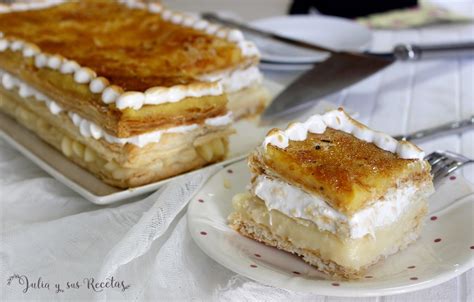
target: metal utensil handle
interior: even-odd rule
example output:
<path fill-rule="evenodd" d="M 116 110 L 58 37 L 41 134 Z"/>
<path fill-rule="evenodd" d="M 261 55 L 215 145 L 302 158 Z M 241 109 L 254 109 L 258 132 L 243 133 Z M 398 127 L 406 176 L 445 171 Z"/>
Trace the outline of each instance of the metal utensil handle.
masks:
<path fill-rule="evenodd" d="M 409 60 L 430 59 L 446 57 L 474 56 L 474 42 L 465 42 L 463 43 L 458 43 L 434 45 L 401 44 L 396 46 L 393 51 L 396 58 L 400 60 Z"/>
<path fill-rule="evenodd" d="M 453 122 L 436 127 L 429 129 L 418 131 L 408 135 L 402 137 L 402 139 L 411 140 L 420 140 L 427 137 L 430 137 L 442 134 L 457 133 L 461 131 L 474 126 L 474 116 L 472 116 L 468 119 L 456 122 Z"/>

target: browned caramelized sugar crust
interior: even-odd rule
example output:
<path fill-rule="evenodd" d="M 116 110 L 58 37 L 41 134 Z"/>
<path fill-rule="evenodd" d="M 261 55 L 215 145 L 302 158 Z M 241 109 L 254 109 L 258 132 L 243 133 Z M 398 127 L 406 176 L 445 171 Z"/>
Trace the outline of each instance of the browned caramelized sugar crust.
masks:
<path fill-rule="evenodd" d="M 424 161 L 400 159 L 396 154 L 382 150 L 375 145 L 358 139 L 352 135 L 338 130 L 327 128 L 323 134 L 315 134 L 309 133 L 307 139 L 303 141 L 291 141 L 285 150 L 269 144 L 261 156 L 255 153 L 251 156 L 250 163 L 254 171 L 258 174 L 276 174 L 284 180 L 322 197 L 335 208 L 343 213 L 350 214 L 365 206 L 369 201 L 378 199 L 383 196 L 388 189 L 406 181 L 424 182 L 431 179 L 429 165 Z"/>
<path fill-rule="evenodd" d="M 112 84 L 120 86 L 126 90 L 142 91 L 154 86 L 171 86 L 193 82 L 193 78 L 198 75 L 232 67 L 247 60 L 235 44 L 199 31 L 164 21 L 159 14 L 154 14 L 142 9 L 131 9 L 112 0 L 81 0 L 60 5 L 45 9 L 5 14 L 0 15 L 0 29 L 6 37 L 16 37 L 37 45 L 46 53 L 61 55 L 95 71 L 100 76 L 106 77 Z"/>
<path fill-rule="evenodd" d="M 0 14 L 0 31 L 8 38 L 20 39 L 38 45 L 44 53 L 58 54 L 68 59 L 77 61 L 82 67 L 88 67 L 109 80 L 110 84 L 120 86 L 126 91 L 143 91 L 154 86 L 197 85 L 206 87 L 212 84 L 195 80 L 198 75 L 250 64 L 255 58 L 244 57 L 236 44 L 195 30 L 164 21 L 159 14 L 153 14 L 145 10 L 129 8 L 114 1 L 100 0 L 87 0 L 67 3 L 42 10 L 38 10 Z M 153 131 L 159 129 L 197 123 L 202 124 L 205 119 L 225 114 L 227 99 L 225 95 L 185 99 L 179 102 L 144 106 L 139 110 L 126 109 L 122 111 L 117 109 L 114 104 L 104 104 L 100 94 L 91 93 L 87 84 L 77 84 L 71 76 L 46 68 L 37 69 L 34 65 L 34 59 L 22 56 L 21 52 L 6 51 L 0 52 L 0 68 L 21 79 L 55 100 L 67 111 L 72 111 L 99 125 L 111 135 L 122 138 Z"/>

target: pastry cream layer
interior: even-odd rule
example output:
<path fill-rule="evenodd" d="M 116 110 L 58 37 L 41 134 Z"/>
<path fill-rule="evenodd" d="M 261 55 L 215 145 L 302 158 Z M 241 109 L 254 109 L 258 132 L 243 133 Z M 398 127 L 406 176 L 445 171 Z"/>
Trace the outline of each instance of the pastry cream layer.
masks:
<path fill-rule="evenodd" d="M 234 196 L 233 204 L 235 211 L 230 217 L 230 225 L 236 214 L 245 224 L 245 221 L 254 222 L 267 228 L 277 237 L 286 239 L 292 243 L 295 249 L 302 249 L 312 251 L 320 255 L 321 260 L 331 261 L 341 266 L 355 270 L 363 269 L 376 262 L 380 259 L 396 252 L 417 238 L 422 221 L 427 211 L 427 204 L 423 194 L 417 198 L 413 200 L 406 212 L 395 222 L 384 227 L 378 228 L 375 232 L 375 237 L 367 236 L 356 239 L 347 238 L 342 239 L 327 231 L 322 231 L 313 223 L 305 219 L 291 218 L 276 210 L 268 210 L 263 201 L 245 193 Z"/>
<path fill-rule="evenodd" d="M 242 118 L 252 117 L 262 112 L 268 103 L 271 98 L 268 90 L 262 85 L 256 85 L 228 94 L 227 93 L 228 103 L 228 109 L 233 115 L 234 120 L 238 120 Z"/>
<path fill-rule="evenodd" d="M 121 146 L 81 136 L 76 128 L 70 121 L 66 114 L 52 115 L 44 103 L 24 101 L 19 101 L 15 95 L 8 91 L 3 91 L 0 87 L 0 110 L 14 118 L 23 126 L 33 132 L 46 142 L 58 150 L 73 162 L 88 170 L 108 184 L 123 188 L 135 187 L 182 173 L 215 162 L 223 160 L 228 150 L 227 132 L 194 133 L 178 134 L 169 134 L 159 143 L 150 144 L 143 148 L 139 148 L 132 145 Z"/>
<path fill-rule="evenodd" d="M 376 229 L 391 224 L 401 217 L 410 204 L 413 198 L 419 194 L 417 186 L 412 183 L 408 183 L 398 188 L 391 189 L 380 199 L 369 202 L 368 206 L 350 215 L 342 213 L 333 208 L 322 199 L 312 194 L 307 193 L 299 188 L 277 179 L 273 179 L 265 175 L 259 175 L 255 180 L 253 184 L 253 193 L 265 202 L 267 208 L 277 210 L 291 217 L 302 218 L 311 221 L 324 231 L 328 231 L 341 237 L 348 237 L 356 239 L 368 235 L 375 237 Z"/>

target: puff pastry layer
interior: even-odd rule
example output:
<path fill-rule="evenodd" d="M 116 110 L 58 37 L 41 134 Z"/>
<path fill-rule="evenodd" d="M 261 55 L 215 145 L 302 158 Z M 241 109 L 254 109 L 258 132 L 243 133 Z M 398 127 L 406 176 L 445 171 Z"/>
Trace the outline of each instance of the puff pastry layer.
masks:
<path fill-rule="evenodd" d="M 123 146 L 105 141 L 82 136 L 67 114 L 63 113 L 53 115 L 47 107 L 45 103 L 41 103 L 31 98 L 21 98 L 16 91 L 10 91 L 0 88 L 0 109 L 17 120 L 22 125 L 32 131 L 45 141 L 60 151 L 67 157 L 82 167 L 87 169 L 108 184 L 123 188 L 135 187 L 156 181 L 207 165 L 224 159 L 228 151 L 228 137 L 233 131 L 228 127 L 201 127 L 189 132 L 164 134 L 159 143 L 151 143 L 142 148 L 129 144 Z"/>

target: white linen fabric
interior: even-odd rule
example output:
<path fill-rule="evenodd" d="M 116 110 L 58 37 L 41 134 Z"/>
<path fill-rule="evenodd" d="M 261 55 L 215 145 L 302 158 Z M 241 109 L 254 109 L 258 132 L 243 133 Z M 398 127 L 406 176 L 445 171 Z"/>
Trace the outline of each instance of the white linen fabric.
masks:
<path fill-rule="evenodd" d="M 0 288 L 2 301 L 54 301 L 58 300 L 137 301 L 383 301 L 473 301 L 473 270 L 433 288 L 403 295 L 385 297 L 353 299 L 334 298 L 294 292 L 262 285 L 229 271 L 206 256 L 193 242 L 188 232 L 185 216 L 186 203 L 215 171 L 209 169 L 172 183 L 142 200 L 103 207 L 91 204 L 48 175 L 0 140 Z M 411 63 L 398 63 L 352 87 L 327 99 L 335 105 L 341 105 L 359 113 L 359 119 L 374 128 L 393 134 L 405 133 L 474 115 L 474 59 L 465 58 Z M 378 31 L 374 33 L 373 50 L 386 50 L 401 42 L 444 42 L 474 39 L 474 25 L 468 24 L 393 31 Z M 427 153 L 437 149 L 448 149 L 474 158 L 474 131 L 437 139 L 421 144 Z M 474 178 L 474 169 L 468 166 L 461 173 L 472 182 Z M 287 81 L 282 74 L 268 73 L 267 77 Z M 22 276 L 28 277 L 29 289 L 24 293 L 26 285 Z M 57 283 L 62 291 L 58 292 Z"/>

